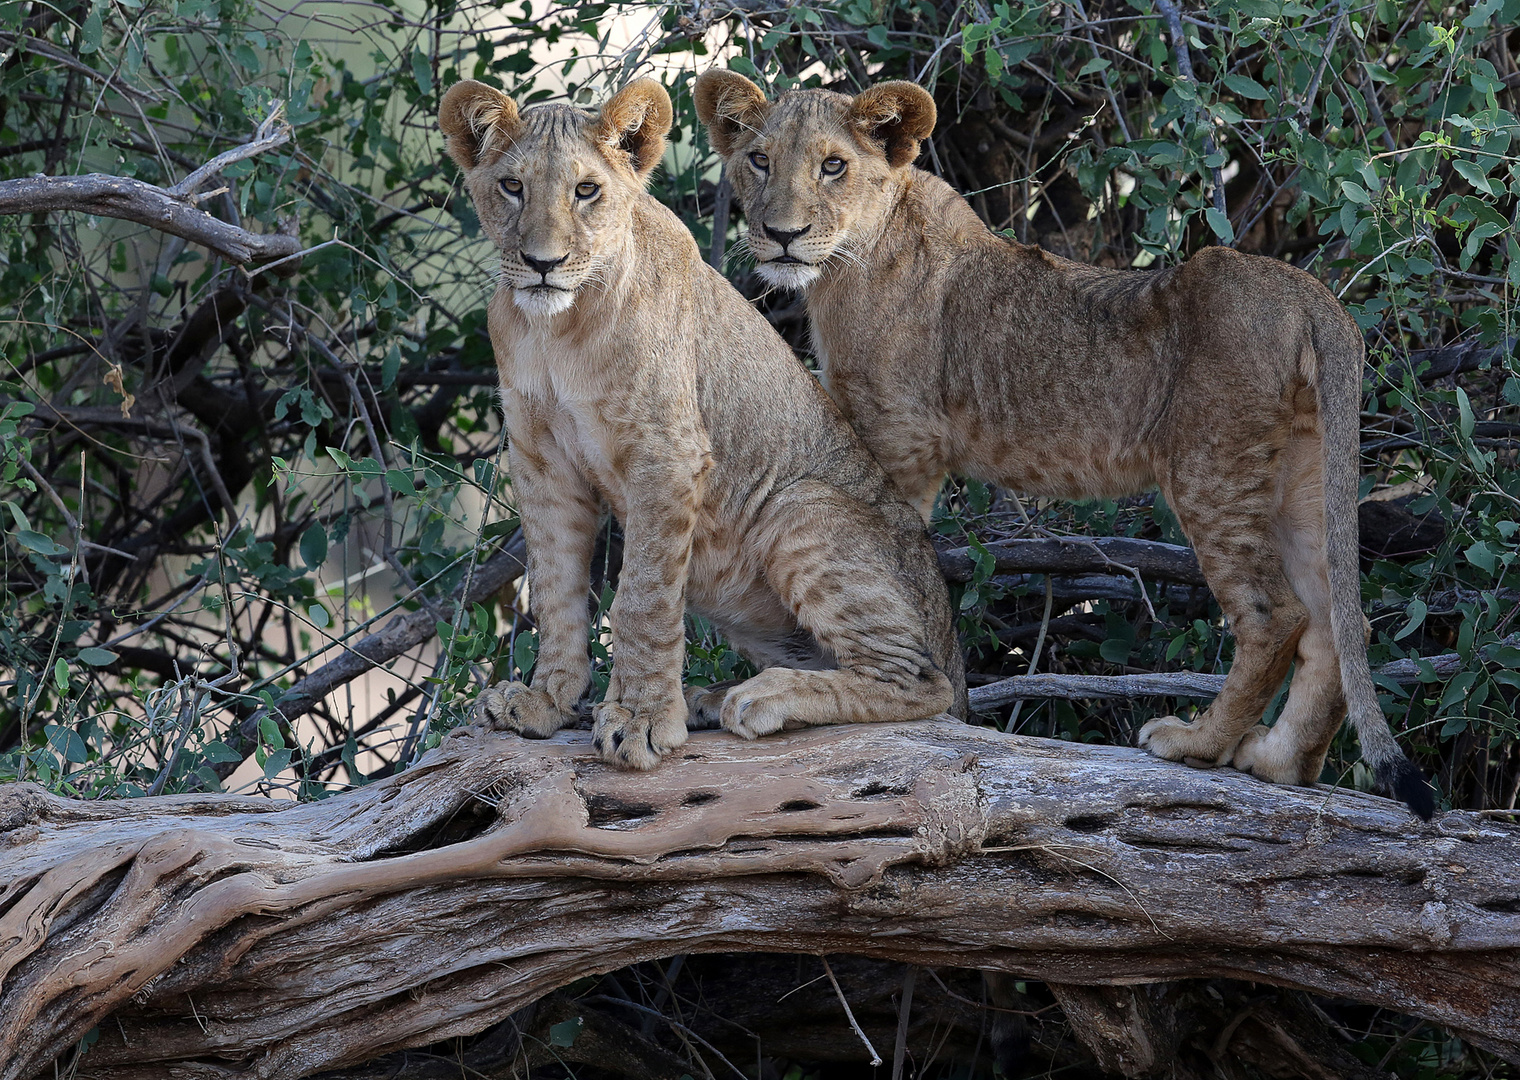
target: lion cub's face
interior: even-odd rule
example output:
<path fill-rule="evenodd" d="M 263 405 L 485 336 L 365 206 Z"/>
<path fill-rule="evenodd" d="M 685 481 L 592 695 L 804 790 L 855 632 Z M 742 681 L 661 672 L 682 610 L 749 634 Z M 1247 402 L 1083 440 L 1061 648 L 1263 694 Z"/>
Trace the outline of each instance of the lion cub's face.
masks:
<path fill-rule="evenodd" d="M 816 90 L 787 92 L 771 103 L 752 82 L 733 72 L 715 69 L 701 75 L 695 87 L 697 109 L 715 148 L 725 160 L 728 176 L 747 218 L 749 244 L 762 277 L 779 286 L 802 289 L 818 279 L 831 260 L 849 259 L 852 244 L 872 241 L 890 205 L 894 177 L 911 165 L 921 140 L 932 133 L 936 114 L 932 97 L 912 83 L 888 82 L 871 88 L 856 97 Z"/>
<path fill-rule="evenodd" d="M 644 180 L 660 158 L 673 115 L 667 93 L 657 82 L 641 80 L 631 84 L 595 112 L 559 104 L 534 107 L 519 114 L 514 101 L 495 89 L 475 81 L 460 82 L 445 95 L 439 114 L 449 153 L 461 168 L 482 225 L 501 253 L 501 285 L 512 290 L 513 300 L 530 320 L 547 319 L 572 307 L 581 287 L 600 280 L 599 274 L 630 241 L 632 206 L 642 196 Z"/>

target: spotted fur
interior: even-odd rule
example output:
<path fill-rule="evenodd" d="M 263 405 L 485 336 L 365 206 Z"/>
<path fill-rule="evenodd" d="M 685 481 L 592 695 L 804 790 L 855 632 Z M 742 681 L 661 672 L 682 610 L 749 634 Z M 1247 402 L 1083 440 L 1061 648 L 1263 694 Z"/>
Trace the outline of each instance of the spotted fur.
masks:
<path fill-rule="evenodd" d="M 1276 783 L 1313 784 L 1348 706 L 1364 752 L 1382 787 L 1428 818 L 1432 791 L 1395 742 L 1376 700 L 1366 658 L 1357 562 L 1356 489 L 1362 341 L 1356 326 L 1332 294 L 1312 276 L 1278 261 L 1211 247 L 1178 267 L 1152 272 L 1114 271 L 1078 264 L 992 234 L 948 184 L 910 164 L 935 123 L 933 100 L 912 83 L 882 83 L 855 97 L 815 90 L 784 93 L 772 103 L 742 75 L 714 70 L 697 80 L 696 101 L 746 216 L 759 272 L 777 285 L 802 288 L 827 388 L 883 466 L 926 517 L 947 471 L 971 475 L 1029 494 L 1078 499 L 1125 495 L 1158 485 L 1191 542 L 1236 637 L 1236 657 L 1221 693 L 1198 721 L 1164 717 L 1142 727 L 1140 745 L 1166 759 L 1236 767 Z M 1293 664 L 1297 664 L 1283 714 L 1271 729 L 1257 723 Z"/>
<path fill-rule="evenodd" d="M 614 665 L 606 699 L 594 708 L 594 741 L 607 761 L 647 769 L 686 740 L 687 726 L 720 726 L 749 739 L 795 725 L 916 719 L 965 710 L 964 678 L 944 585 L 919 518 L 900 497 L 830 400 L 769 325 L 704 260 L 681 221 L 642 190 L 672 120 L 668 96 L 656 82 L 631 84 L 595 111 L 546 104 L 519 113 L 511 99 L 480 83 L 460 83 L 443 100 L 440 122 L 485 230 L 502 254 L 502 281 L 488 309 L 508 428 L 511 474 L 529 549 L 528 582 L 541 642 L 532 687 L 508 683 L 481 693 L 476 715 L 498 727 L 543 737 L 574 719 L 590 678 L 587 657 L 589 563 L 599 510 L 608 505 L 624 528 L 625 558 L 610 616 Z M 739 651 L 764 670 L 743 683 L 682 691 L 686 609 L 708 616 Z"/>

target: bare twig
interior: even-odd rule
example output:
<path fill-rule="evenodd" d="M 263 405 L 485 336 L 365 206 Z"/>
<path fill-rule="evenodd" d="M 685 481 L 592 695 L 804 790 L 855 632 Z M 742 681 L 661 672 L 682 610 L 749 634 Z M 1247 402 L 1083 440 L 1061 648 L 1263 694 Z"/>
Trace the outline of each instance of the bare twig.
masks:
<path fill-rule="evenodd" d="M 871 1056 L 870 1064 L 874 1067 L 882 1065 L 882 1060 L 856 1019 L 829 964 L 826 956 L 820 955 L 825 971 L 843 1009 L 851 1027 Z"/>

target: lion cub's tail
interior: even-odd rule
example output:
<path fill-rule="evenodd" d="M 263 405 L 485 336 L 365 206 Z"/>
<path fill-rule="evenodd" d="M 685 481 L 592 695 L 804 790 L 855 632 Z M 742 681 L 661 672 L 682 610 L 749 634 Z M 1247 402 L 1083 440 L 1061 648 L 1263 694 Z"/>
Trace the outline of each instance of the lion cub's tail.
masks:
<path fill-rule="evenodd" d="M 1315 312 L 1312 330 L 1323 441 L 1326 548 L 1330 582 L 1332 628 L 1349 715 L 1360 742 L 1363 760 L 1372 768 L 1378 789 L 1404 802 L 1422 819 L 1429 820 L 1434 810 L 1433 791 L 1421 772 L 1400 749 L 1379 706 L 1366 653 L 1365 621 L 1361 605 L 1357 511 L 1360 441 L 1360 415 L 1364 344 L 1354 321 L 1334 302 L 1334 309 Z"/>

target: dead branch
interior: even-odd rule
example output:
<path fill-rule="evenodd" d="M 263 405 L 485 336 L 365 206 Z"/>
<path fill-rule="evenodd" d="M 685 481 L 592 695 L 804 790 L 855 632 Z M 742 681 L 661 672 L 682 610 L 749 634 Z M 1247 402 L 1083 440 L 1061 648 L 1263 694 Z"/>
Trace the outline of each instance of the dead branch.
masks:
<path fill-rule="evenodd" d="M 1009 677 L 969 691 L 972 709 L 987 710 L 1022 699 L 1045 697 L 1073 699 L 1130 698 L 1150 696 L 1209 698 L 1217 696 L 1225 681 L 1225 675 L 1194 672 L 1159 672 L 1113 676 L 1044 674 Z M 1449 679 L 1464 668 L 1465 662 L 1459 653 L 1448 653 L 1426 657 L 1396 660 L 1373 669 L 1373 675 L 1404 685 L 1420 682 L 1426 675 L 1439 679 Z M 1504 639 L 1501 645 L 1520 646 L 1520 634 Z"/>
<path fill-rule="evenodd" d="M 926 966 L 985 967 L 1062 985 L 1100 986 L 1201 977 L 1238 978 L 1352 998 L 1430 1019 L 1515 1062 L 1520 1051 L 1520 827 L 1454 811 L 1422 825 L 1392 802 L 1358 792 L 1268 786 L 1231 770 L 1191 771 L 1130 749 L 1021 738 L 943 721 L 815 729 L 747 744 L 721 732 L 695 733 L 683 754 L 650 774 L 617 773 L 598 761 L 581 731 L 538 742 L 461 731 L 400 775 L 316 804 L 227 797 L 177 796 L 108 803 L 71 802 L 25 784 L 0 790 L 0 1080 L 34 1076 L 97 1024 L 100 1038 L 76 1063 L 78 1077 L 212 1076 L 292 1078 L 483 1029 L 577 977 L 672 954 L 741 951 L 859 954 Z"/>
<path fill-rule="evenodd" d="M 995 573 L 1112 574 L 1116 568 L 1137 571 L 1145 578 L 1203 587 L 1206 583 L 1194 553 L 1187 547 L 1152 541 L 1119 537 L 1060 537 L 1010 540 L 986 545 L 986 550 L 995 559 Z M 959 548 L 940 553 L 940 566 L 947 580 L 961 582 L 970 581 L 974 575 L 975 563 L 971 549 Z"/>
<path fill-rule="evenodd" d="M 277 259 L 293 255 L 302 249 L 298 237 L 284 233 L 256 234 L 219 219 L 162 188 L 129 178 L 98 173 L 73 176 L 39 176 L 0 182 L 0 215 L 72 211 L 128 220 L 198 243 L 236 263 Z"/>

